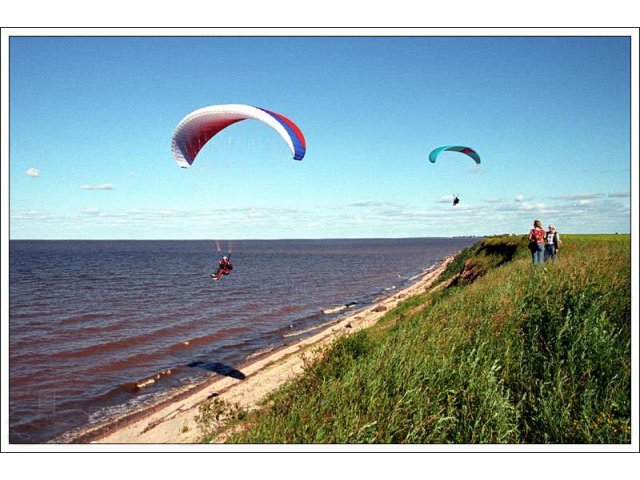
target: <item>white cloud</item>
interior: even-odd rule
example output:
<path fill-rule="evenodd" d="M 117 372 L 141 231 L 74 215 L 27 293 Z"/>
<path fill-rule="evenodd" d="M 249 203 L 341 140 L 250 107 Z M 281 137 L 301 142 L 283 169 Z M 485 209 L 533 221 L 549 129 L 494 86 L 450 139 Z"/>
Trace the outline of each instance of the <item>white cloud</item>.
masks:
<path fill-rule="evenodd" d="M 629 198 L 630 196 L 630 192 L 628 191 L 618 191 L 620 192 L 616 192 L 608 194 L 608 197 L 613 198 Z"/>
<path fill-rule="evenodd" d="M 540 218 L 544 224 L 553 223 L 564 233 L 624 232 L 629 230 L 630 207 L 628 200 L 621 198 L 602 198 L 565 201 L 532 202 L 528 201 L 515 202 L 492 197 L 477 203 L 462 202 L 454 208 L 450 205 L 451 195 L 444 195 L 440 204 L 437 200 L 429 205 L 368 201 L 324 208 L 304 209 L 273 207 L 254 208 L 250 207 L 220 208 L 196 210 L 134 208 L 121 210 L 117 209 L 85 208 L 66 213 L 29 210 L 12 212 L 12 229 L 17 237 L 47 236 L 51 227 L 61 229 L 60 236 L 75 232 L 81 237 L 180 238 L 186 235 L 196 238 L 207 238 L 212 235 L 221 235 L 238 238 L 284 238 L 295 236 L 299 238 L 389 236 L 395 237 L 416 236 L 481 235 L 502 232 L 527 232 L 534 218 Z"/>
<path fill-rule="evenodd" d="M 440 199 L 435 202 L 439 203 L 450 203 L 453 201 L 454 197 L 453 195 L 449 194 L 448 195 L 444 195 L 440 197 Z"/>
<path fill-rule="evenodd" d="M 101 212 L 98 209 L 94 208 L 86 208 L 80 210 L 80 213 L 84 215 L 97 215 Z"/>
<path fill-rule="evenodd" d="M 580 193 L 582 194 L 570 195 L 564 195 L 551 197 L 554 199 L 575 201 L 574 200 L 580 201 L 585 200 L 591 200 L 601 198 L 605 195 L 601 193 Z"/>
<path fill-rule="evenodd" d="M 176 211 L 171 209 L 163 209 L 158 211 L 158 215 L 162 217 L 172 217 L 180 215 L 179 212 Z"/>
<path fill-rule="evenodd" d="M 113 190 L 114 188 L 112 184 L 110 183 L 105 183 L 103 184 L 86 184 L 81 186 L 80 188 L 84 190 Z"/>
<path fill-rule="evenodd" d="M 523 211 L 527 211 L 532 212 L 530 211 L 541 213 L 546 213 L 558 211 L 557 210 L 548 205 L 543 202 L 533 203 L 525 203 L 523 202 L 521 206 L 517 210 Z"/>
<path fill-rule="evenodd" d="M 525 202 L 530 200 L 534 197 L 528 196 L 526 196 L 522 194 L 518 194 L 514 199 L 516 202 Z"/>
<path fill-rule="evenodd" d="M 43 222 L 48 221 L 55 220 L 55 217 L 49 213 L 45 211 L 33 209 L 32 210 L 21 212 L 11 213 L 11 220 Z"/>
<path fill-rule="evenodd" d="M 38 177 L 40 174 L 40 170 L 36 168 L 32 167 L 26 170 L 26 174 L 31 177 Z"/>
<path fill-rule="evenodd" d="M 348 206 L 353 207 L 384 207 L 395 206 L 396 204 L 390 202 L 376 201 L 370 200 L 366 200 L 364 201 L 360 201 L 349 204 Z"/>

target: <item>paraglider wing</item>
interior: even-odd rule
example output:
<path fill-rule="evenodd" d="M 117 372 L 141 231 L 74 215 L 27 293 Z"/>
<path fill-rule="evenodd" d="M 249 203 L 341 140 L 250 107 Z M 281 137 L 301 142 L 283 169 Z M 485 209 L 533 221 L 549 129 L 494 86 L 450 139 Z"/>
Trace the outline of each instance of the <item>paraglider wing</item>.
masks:
<path fill-rule="evenodd" d="M 299 127 L 286 117 L 282 115 L 262 108 L 238 104 L 230 105 L 216 105 L 203 108 L 194 111 L 189 114 L 179 123 L 174 132 L 172 142 L 172 151 L 175 161 L 180 167 L 187 168 L 191 166 L 200 151 L 208 141 L 225 128 L 233 124 L 246 119 L 252 119 L 260 121 L 277 131 L 289 147 L 295 160 L 302 160 L 306 151 L 306 141 Z"/>
<path fill-rule="evenodd" d="M 435 163 L 437 158 L 441 152 L 446 151 L 450 151 L 459 152 L 467 155 L 473 159 L 477 165 L 481 163 L 480 157 L 476 151 L 468 147 L 462 146 L 443 146 L 433 150 L 430 154 L 429 157 L 430 162 Z"/>

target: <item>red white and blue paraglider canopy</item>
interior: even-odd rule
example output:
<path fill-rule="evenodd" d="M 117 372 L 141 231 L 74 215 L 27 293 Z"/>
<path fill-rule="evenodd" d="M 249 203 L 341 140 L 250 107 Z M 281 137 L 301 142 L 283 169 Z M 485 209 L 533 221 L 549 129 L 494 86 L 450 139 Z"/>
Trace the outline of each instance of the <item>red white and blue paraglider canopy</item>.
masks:
<path fill-rule="evenodd" d="M 187 168 L 191 166 L 200 151 L 208 141 L 225 128 L 242 120 L 251 119 L 261 121 L 278 132 L 288 145 L 295 160 L 302 160 L 306 151 L 306 141 L 299 127 L 289 119 L 281 114 L 257 107 L 239 104 L 231 104 L 229 105 L 217 105 L 201 108 L 190 113 L 179 123 L 174 132 L 172 142 L 172 151 L 175 161 L 180 167 Z"/>

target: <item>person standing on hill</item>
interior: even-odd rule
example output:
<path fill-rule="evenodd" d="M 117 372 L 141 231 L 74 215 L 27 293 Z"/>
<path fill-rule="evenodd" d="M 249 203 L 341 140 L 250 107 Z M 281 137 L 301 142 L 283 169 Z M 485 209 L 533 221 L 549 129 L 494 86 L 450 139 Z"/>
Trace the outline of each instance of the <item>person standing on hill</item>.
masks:
<path fill-rule="evenodd" d="M 561 243 L 560 236 L 557 232 L 554 225 L 549 225 L 549 229 L 545 235 L 545 243 L 544 260 L 545 262 L 550 259 L 555 262 L 559 248 Z"/>
<path fill-rule="evenodd" d="M 542 227 L 541 221 L 536 219 L 534 222 L 533 227 L 530 231 L 528 236 L 529 244 L 529 249 L 532 255 L 533 264 L 542 264 L 543 260 L 543 256 L 545 249 L 545 237 L 546 233 Z"/>

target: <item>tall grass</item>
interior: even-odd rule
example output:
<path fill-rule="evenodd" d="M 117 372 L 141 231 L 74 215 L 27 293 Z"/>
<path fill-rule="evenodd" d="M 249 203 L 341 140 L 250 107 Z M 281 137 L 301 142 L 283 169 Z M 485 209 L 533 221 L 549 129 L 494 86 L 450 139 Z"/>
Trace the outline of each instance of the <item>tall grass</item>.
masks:
<path fill-rule="evenodd" d="M 532 266 L 523 237 L 492 237 L 461 253 L 445 276 L 449 278 L 448 288 L 409 299 L 384 317 L 378 325 L 339 340 L 318 359 L 308 365 L 305 374 L 273 394 L 262 411 L 248 419 L 247 428 L 230 441 L 244 443 L 630 443 L 631 281 L 629 236 L 566 236 L 557 262 L 540 268 Z M 481 273 L 472 284 L 452 281 L 468 259 Z"/>

